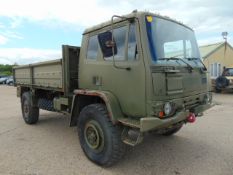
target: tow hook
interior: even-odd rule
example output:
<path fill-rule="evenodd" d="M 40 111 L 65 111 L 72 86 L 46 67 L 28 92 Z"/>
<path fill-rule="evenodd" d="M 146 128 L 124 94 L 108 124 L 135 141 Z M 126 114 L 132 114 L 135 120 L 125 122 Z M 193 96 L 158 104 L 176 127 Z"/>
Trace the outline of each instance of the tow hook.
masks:
<path fill-rule="evenodd" d="M 196 117 L 194 113 L 190 113 L 187 117 L 187 122 L 192 123 L 194 123 L 196 121 Z"/>

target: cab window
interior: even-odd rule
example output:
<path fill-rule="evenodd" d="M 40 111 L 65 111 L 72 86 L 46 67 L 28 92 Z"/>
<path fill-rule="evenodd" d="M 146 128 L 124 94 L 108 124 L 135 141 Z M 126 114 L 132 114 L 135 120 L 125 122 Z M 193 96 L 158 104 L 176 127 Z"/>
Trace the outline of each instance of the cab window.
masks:
<path fill-rule="evenodd" d="M 117 53 L 114 54 L 114 59 L 117 60 L 125 60 L 125 52 L 126 38 L 127 30 L 127 26 L 122 26 L 124 27 L 120 27 L 113 30 L 113 35 L 116 45 L 117 49 Z M 112 57 L 106 57 L 108 58 L 104 58 L 107 60 L 112 60 Z"/>
<path fill-rule="evenodd" d="M 228 68 L 223 71 L 223 76 L 233 76 L 233 68 Z"/>
<path fill-rule="evenodd" d="M 189 58 L 192 57 L 192 46 L 190 41 L 188 40 L 176 40 L 178 41 L 174 41 L 166 42 L 164 44 L 164 57 L 168 58 L 173 57 L 185 58 Z"/>
<path fill-rule="evenodd" d="M 98 50 L 98 44 L 97 35 L 93 35 L 95 36 L 91 36 L 89 39 L 87 53 L 87 59 L 94 60 L 98 59 L 97 58 Z"/>
<path fill-rule="evenodd" d="M 135 24 L 130 24 L 129 28 L 128 41 L 128 60 L 131 61 L 136 59 L 137 51 L 136 35 L 135 32 Z"/>

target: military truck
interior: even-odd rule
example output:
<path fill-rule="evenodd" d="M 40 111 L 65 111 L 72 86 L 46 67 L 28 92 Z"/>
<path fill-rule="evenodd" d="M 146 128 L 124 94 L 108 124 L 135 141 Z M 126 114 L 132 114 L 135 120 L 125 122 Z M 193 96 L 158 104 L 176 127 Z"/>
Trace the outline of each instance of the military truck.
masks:
<path fill-rule="evenodd" d="M 21 98 L 22 113 L 24 121 L 28 124 L 36 124 L 39 117 L 39 109 L 67 113 L 70 117 L 70 126 L 77 126 L 80 144 L 86 156 L 95 163 L 102 166 L 111 166 L 124 156 L 126 145 L 134 146 L 142 142 L 145 133 L 151 132 L 168 136 L 178 132 L 184 124 L 194 122 L 197 117 L 202 115 L 204 111 L 211 107 L 212 97 L 207 85 L 207 71 L 200 58 L 200 54 L 193 30 L 187 26 L 170 18 L 147 12 L 139 12 L 135 11 L 130 14 L 123 16 L 113 16 L 109 21 L 84 30 L 81 47 L 62 45 L 62 58 L 57 60 L 14 67 L 14 78 L 17 89 L 17 96 Z"/>
<path fill-rule="evenodd" d="M 233 88 L 233 66 L 226 68 L 223 70 L 222 76 L 221 74 L 215 81 L 214 88 L 215 86 L 215 90 L 218 94 L 219 93 L 224 90 L 231 90 L 232 92 Z"/>

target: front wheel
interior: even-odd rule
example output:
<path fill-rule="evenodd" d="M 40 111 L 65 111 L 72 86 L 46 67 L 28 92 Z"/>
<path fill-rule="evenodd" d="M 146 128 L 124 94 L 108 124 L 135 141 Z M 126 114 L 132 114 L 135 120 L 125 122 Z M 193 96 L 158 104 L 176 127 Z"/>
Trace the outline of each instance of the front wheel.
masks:
<path fill-rule="evenodd" d="M 31 97 L 31 93 L 29 92 L 24 92 L 21 98 L 21 106 L 23 118 L 25 122 L 25 123 L 29 124 L 33 124 L 37 123 L 39 116 L 39 109 L 38 107 L 34 107 L 32 106 Z"/>
<path fill-rule="evenodd" d="M 109 118 L 107 109 L 106 109 L 105 105 L 101 104 L 91 104 L 82 109 L 78 119 L 78 131 L 80 143 L 83 150 L 86 155 L 90 160 L 99 165 L 104 166 L 110 166 L 120 160 L 124 155 L 126 146 L 121 139 L 121 130 L 118 125 L 113 125 Z"/>

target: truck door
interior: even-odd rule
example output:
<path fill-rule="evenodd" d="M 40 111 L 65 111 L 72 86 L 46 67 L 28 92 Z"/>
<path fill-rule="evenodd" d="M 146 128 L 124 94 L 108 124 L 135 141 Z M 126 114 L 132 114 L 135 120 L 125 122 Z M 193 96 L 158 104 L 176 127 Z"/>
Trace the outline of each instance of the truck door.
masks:
<path fill-rule="evenodd" d="M 98 44 L 97 39 L 98 34 L 90 35 L 89 40 L 87 44 L 87 50 L 86 59 L 84 62 L 85 66 L 85 70 L 80 67 L 83 76 L 80 77 L 86 76 L 86 80 L 82 79 L 83 85 L 90 89 L 96 89 L 100 90 L 109 91 L 114 94 L 117 98 L 120 104 L 122 110 L 124 114 L 131 116 L 145 116 L 145 71 L 144 62 L 141 49 L 138 26 L 136 22 L 134 23 L 123 22 L 114 26 L 113 34 L 116 45 L 117 50 L 114 56 L 115 66 L 113 66 L 114 62 L 112 57 L 104 57 L 100 49 L 101 48 L 95 44 Z"/>

